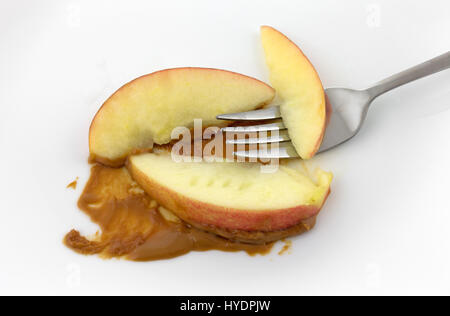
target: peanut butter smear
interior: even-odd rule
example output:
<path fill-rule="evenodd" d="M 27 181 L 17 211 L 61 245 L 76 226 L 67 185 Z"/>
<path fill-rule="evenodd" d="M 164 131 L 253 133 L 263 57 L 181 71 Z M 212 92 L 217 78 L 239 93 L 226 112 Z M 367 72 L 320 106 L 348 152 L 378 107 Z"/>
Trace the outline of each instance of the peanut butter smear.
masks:
<path fill-rule="evenodd" d="M 194 251 L 220 250 L 229 252 L 244 251 L 251 255 L 259 254 L 263 255 L 269 253 L 274 243 L 258 245 L 248 244 L 231 241 L 213 234 L 191 227 L 174 216 L 164 216 L 158 210 L 158 204 L 147 195 L 133 180 L 125 167 L 118 169 L 97 164 L 92 167 L 90 178 L 78 202 L 78 207 L 90 217 L 92 221 L 100 226 L 101 231 L 94 236 L 89 238 L 83 236 L 74 229 L 65 236 L 64 243 L 70 248 L 79 253 L 87 255 L 97 254 L 104 258 L 121 257 L 135 261 L 147 261 L 172 258 Z"/>
<path fill-rule="evenodd" d="M 66 188 L 70 189 L 68 188 L 70 188 L 74 190 L 76 190 L 78 181 L 79 178 L 77 176 L 76 180 L 75 180 L 67 185 Z"/>
<path fill-rule="evenodd" d="M 281 241 L 285 244 L 284 245 L 281 250 L 280 250 L 278 254 L 281 255 L 285 254 L 286 252 L 290 251 L 290 249 L 292 246 L 292 241 L 290 240 L 283 240 Z"/>

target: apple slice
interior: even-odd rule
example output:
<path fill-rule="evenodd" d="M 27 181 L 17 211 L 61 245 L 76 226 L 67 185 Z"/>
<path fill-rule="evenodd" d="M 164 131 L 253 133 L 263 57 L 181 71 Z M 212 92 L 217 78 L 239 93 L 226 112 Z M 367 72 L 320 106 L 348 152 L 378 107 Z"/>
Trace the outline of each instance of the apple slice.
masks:
<path fill-rule="evenodd" d="M 290 167 L 282 166 L 274 173 L 262 173 L 258 163 L 203 162 L 199 163 L 189 162 L 175 162 L 168 152 L 142 154 L 130 157 L 128 168 L 135 181 L 153 198 L 161 205 L 171 211 L 185 221 L 195 226 L 228 238 L 252 242 L 270 241 L 282 238 L 308 229 L 311 222 L 319 212 L 329 192 L 332 174 L 317 169 L 313 180 L 307 173 Z M 300 231 L 297 225 L 301 225 Z"/>
<path fill-rule="evenodd" d="M 270 86 L 256 79 L 232 72 L 222 70 L 202 68 L 179 68 L 160 71 L 141 77 L 125 85 L 113 94 L 103 105 L 96 115 L 91 125 L 89 139 L 91 158 L 95 160 L 111 166 L 120 166 L 131 152 L 142 150 L 151 149 L 153 143 L 164 144 L 171 141 L 171 133 L 174 128 L 180 126 L 192 127 L 194 119 L 203 119 L 203 126 L 223 126 L 225 122 L 216 120 L 216 116 L 220 114 L 253 110 L 268 103 L 273 99 L 275 92 Z"/>
<path fill-rule="evenodd" d="M 321 144 L 326 126 L 326 105 L 325 94 L 319 77 L 313 66 L 299 48 L 283 34 L 271 27 L 264 25 L 261 29 L 261 36 L 267 64 L 270 72 L 270 80 L 272 85 L 282 99 L 281 110 L 283 121 L 288 130 L 289 135 L 296 150 L 300 157 L 304 159 L 308 159 L 314 156 Z"/>

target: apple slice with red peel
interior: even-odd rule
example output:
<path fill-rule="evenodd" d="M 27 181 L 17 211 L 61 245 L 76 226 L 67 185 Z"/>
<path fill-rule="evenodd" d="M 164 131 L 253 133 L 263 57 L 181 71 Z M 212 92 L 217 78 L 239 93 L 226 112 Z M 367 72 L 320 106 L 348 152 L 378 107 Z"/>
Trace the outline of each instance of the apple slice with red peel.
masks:
<path fill-rule="evenodd" d="M 118 166 L 122 164 L 130 153 L 141 150 L 151 149 L 153 143 L 162 144 L 170 142 L 172 130 L 178 126 L 193 127 L 193 119 L 203 119 L 203 126 L 223 126 L 225 122 L 216 120 L 216 116 L 221 114 L 253 110 L 270 102 L 276 94 L 272 88 L 259 80 L 229 71 L 204 68 L 175 68 L 156 72 L 139 78 L 125 85 L 113 94 L 103 105 L 95 117 L 91 125 L 89 139 L 91 159 L 113 166 Z"/>
<path fill-rule="evenodd" d="M 319 77 L 315 69 L 300 49 L 290 40 L 283 34 L 271 27 L 264 25 L 261 29 L 261 36 L 267 64 L 270 72 L 270 80 L 277 93 L 282 98 L 282 103 L 280 107 L 284 125 L 287 127 L 290 138 L 299 156 L 304 159 L 308 159 L 314 156 L 321 144 L 325 131 L 327 115 L 326 112 L 326 100 L 324 91 Z"/>
<path fill-rule="evenodd" d="M 281 165 L 275 173 L 261 173 L 261 165 L 257 163 L 245 163 L 215 162 L 211 163 L 175 162 L 168 152 L 135 155 L 129 158 L 128 168 L 133 178 L 146 192 L 160 204 L 190 224 L 229 238 L 250 242 L 259 242 L 276 240 L 300 232 L 296 227 L 303 224 L 309 230 L 308 223 L 317 215 L 328 195 L 332 178 L 332 174 L 317 169 L 312 179 L 307 172 Z"/>

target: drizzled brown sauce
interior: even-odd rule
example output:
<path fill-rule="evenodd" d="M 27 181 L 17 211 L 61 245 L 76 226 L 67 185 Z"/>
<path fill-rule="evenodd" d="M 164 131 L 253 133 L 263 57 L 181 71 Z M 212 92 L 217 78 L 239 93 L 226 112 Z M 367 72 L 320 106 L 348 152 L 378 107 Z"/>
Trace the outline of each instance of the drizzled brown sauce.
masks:
<path fill-rule="evenodd" d="M 67 185 L 66 188 L 76 190 L 78 181 L 79 178 L 77 176 L 76 180 L 75 180 Z"/>
<path fill-rule="evenodd" d="M 70 248 L 77 252 L 87 255 L 97 254 L 104 258 L 121 257 L 136 261 L 146 261 L 173 258 L 194 251 L 220 250 L 225 251 L 246 251 L 249 255 L 266 254 L 271 250 L 273 243 L 258 245 L 247 244 L 231 241 L 213 234 L 192 227 L 178 220 L 174 215 L 163 217 L 156 202 L 149 197 L 132 179 L 126 168 L 110 168 L 97 164 L 92 167 L 90 178 L 78 202 L 78 207 L 90 217 L 92 221 L 100 226 L 101 231 L 88 239 L 74 229 L 65 236 L 64 243 Z"/>
<path fill-rule="evenodd" d="M 281 240 L 284 242 L 284 246 L 282 248 L 278 253 L 280 255 L 282 255 L 288 252 L 289 254 L 290 249 L 292 246 L 292 241 L 290 240 Z"/>

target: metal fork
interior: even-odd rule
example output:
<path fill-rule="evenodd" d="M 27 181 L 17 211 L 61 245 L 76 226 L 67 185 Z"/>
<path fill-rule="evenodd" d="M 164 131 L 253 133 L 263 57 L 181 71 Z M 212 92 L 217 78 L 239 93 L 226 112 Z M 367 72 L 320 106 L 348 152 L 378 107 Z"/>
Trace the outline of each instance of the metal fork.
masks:
<path fill-rule="evenodd" d="M 430 60 L 392 76 L 375 84 L 366 90 L 356 90 L 341 88 L 329 88 L 325 90 L 332 113 L 321 145 L 318 152 L 319 153 L 329 150 L 347 141 L 357 134 L 361 128 L 367 114 L 370 105 L 375 98 L 395 88 L 413 81 L 449 68 L 450 64 L 450 51 Z M 268 144 L 281 143 L 275 150 L 264 150 L 258 149 L 232 152 L 236 157 L 273 159 L 278 158 L 297 158 L 298 155 L 291 143 L 286 128 L 281 120 L 260 125 L 228 127 L 222 128 L 222 132 L 229 133 L 248 133 L 276 131 L 275 135 L 243 139 L 226 139 L 227 144 L 245 145 L 256 144 Z M 219 115 L 216 119 L 239 121 L 260 121 L 281 119 L 280 106 L 274 106 L 269 108 L 246 112 Z"/>

